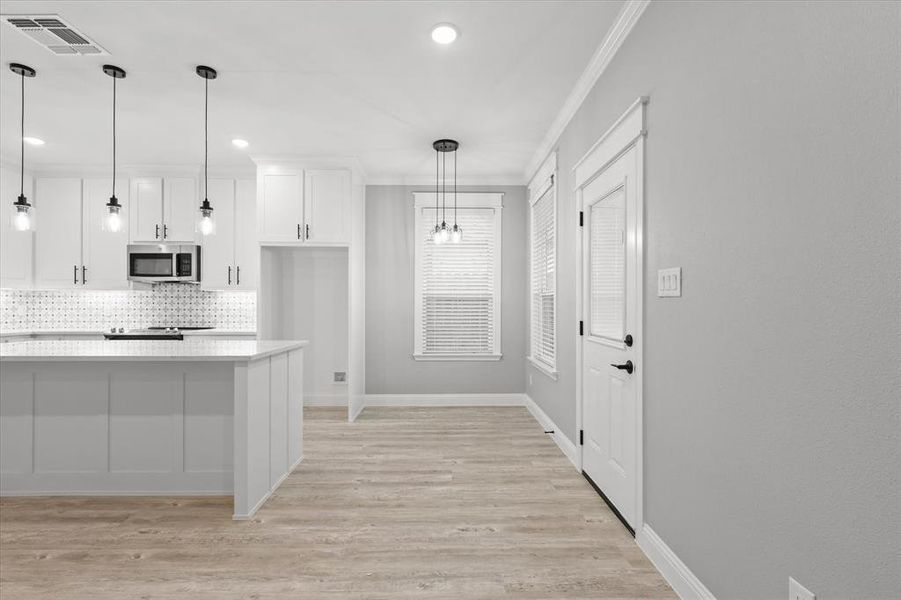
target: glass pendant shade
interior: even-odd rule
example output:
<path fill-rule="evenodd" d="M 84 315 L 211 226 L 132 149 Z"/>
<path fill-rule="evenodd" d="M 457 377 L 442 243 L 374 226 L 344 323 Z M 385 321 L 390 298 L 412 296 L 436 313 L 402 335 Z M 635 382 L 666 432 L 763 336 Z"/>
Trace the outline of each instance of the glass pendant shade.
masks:
<path fill-rule="evenodd" d="M 107 209 L 104 215 L 102 226 L 103 231 L 114 233 L 121 232 L 123 225 L 121 211 L 121 206 L 115 196 L 112 196 L 109 203 L 105 204 Z"/>
<path fill-rule="evenodd" d="M 462 240 L 462 229 L 455 223 L 450 233 L 450 241 L 453 243 L 460 243 Z"/>
<path fill-rule="evenodd" d="M 10 215 L 10 226 L 14 231 L 23 232 L 35 230 L 35 217 L 34 208 L 23 195 L 18 197 L 18 200 L 12 204 Z"/>
<path fill-rule="evenodd" d="M 445 222 L 442 222 L 439 231 L 440 243 L 445 243 L 449 240 L 450 234 L 449 230 Z"/>
<path fill-rule="evenodd" d="M 213 215 L 213 210 L 207 198 L 204 200 L 199 210 L 199 218 L 197 224 L 197 231 L 204 236 L 215 235 L 215 223 Z"/>

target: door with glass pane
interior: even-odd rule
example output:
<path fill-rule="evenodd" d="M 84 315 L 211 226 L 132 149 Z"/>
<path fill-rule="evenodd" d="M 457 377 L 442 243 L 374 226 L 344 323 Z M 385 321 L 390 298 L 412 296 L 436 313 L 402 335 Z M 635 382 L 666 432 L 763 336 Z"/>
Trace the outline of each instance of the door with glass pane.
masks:
<path fill-rule="evenodd" d="M 583 232 L 582 239 L 583 297 L 582 376 L 583 470 L 628 524 L 633 525 L 636 512 L 637 402 L 636 373 L 641 367 L 632 333 L 636 331 L 638 290 L 637 247 L 640 233 L 637 229 L 637 149 L 633 147 L 606 168 L 582 190 Z"/>

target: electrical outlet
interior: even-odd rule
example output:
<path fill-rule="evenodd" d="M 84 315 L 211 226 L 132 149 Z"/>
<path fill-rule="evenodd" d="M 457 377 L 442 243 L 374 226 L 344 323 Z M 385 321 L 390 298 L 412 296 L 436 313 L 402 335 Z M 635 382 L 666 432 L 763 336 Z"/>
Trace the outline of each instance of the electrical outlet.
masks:
<path fill-rule="evenodd" d="M 816 600 L 816 595 L 796 581 L 793 577 L 789 577 L 789 590 L 790 594 L 789 596 L 790 600 Z"/>
<path fill-rule="evenodd" d="M 346 382 L 346 372 L 334 372 L 334 377 L 333 381 L 336 383 L 342 382 Z"/>

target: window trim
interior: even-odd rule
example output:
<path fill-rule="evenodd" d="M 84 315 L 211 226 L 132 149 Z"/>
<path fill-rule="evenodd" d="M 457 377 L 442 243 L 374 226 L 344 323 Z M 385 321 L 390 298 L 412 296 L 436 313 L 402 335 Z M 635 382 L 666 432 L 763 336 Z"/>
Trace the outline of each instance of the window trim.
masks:
<path fill-rule="evenodd" d="M 497 361 L 502 359 L 501 347 L 502 261 L 503 192 L 457 192 L 457 208 L 491 208 L 495 210 L 495 249 L 493 325 L 495 333 L 491 352 L 482 354 L 448 354 L 423 352 L 422 325 L 422 270 L 421 233 L 424 227 L 422 209 L 435 207 L 436 192 L 413 192 L 413 208 L 414 214 L 412 236 L 412 246 L 414 255 L 413 268 L 413 320 L 413 359 L 417 361 Z"/>
<path fill-rule="evenodd" d="M 553 364 L 534 356 L 532 335 L 535 329 L 533 304 L 534 282 L 534 205 L 549 192 L 553 192 L 552 218 L 554 233 L 554 251 L 555 263 L 558 262 L 559 255 L 557 211 L 558 201 L 557 153 L 552 152 L 538 170 L 528 185 L 529 193 L 529 279 L 528 300 L 529 322 L 529 342 L 527 362 L 556 382 L 558 376 L 557 365 L 559 342 L 558 295 L 557 291 L 558 283 L 558 270 L 555 264 L 554 275 L 554 359 Z"/>

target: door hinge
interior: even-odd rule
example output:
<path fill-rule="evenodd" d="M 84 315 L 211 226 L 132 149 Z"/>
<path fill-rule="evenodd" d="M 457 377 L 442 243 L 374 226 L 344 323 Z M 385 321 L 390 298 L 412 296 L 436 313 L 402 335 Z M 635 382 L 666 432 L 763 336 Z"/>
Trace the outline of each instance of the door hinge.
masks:
<path fill-rule="evenodd" d="M 579 225 L 580 227 L 584 226 L 584 213 L 585 212 L 581 211 L 579 213 Z"/>
<path fill-rule="evenodd" d="M 584 321 L 579 320 L 579 335 L 582 336 L 584 335 Z"/>
<path fill-rule="evenodd" d="M 580 429 L 579 434 L 579 446 L 584 445 L 584 431 Z"/>

